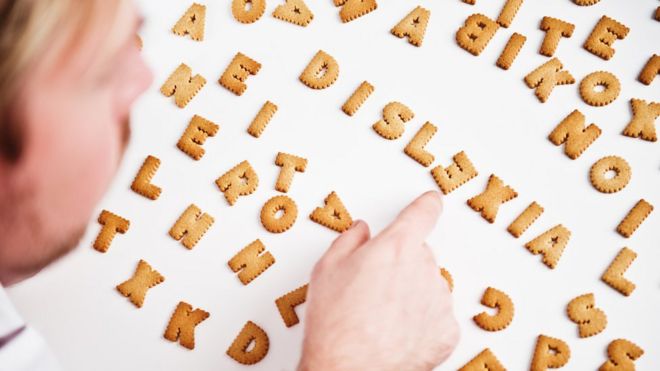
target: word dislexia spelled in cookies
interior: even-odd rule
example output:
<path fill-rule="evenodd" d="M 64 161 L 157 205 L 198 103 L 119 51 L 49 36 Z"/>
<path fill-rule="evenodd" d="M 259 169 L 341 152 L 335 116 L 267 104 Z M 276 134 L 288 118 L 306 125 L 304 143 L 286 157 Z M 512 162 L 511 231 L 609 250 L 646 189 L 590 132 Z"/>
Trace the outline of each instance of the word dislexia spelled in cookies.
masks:
<path fill-rule="evenodd" d="M 299 154 L 273 153 L 273 166 L 279 169 L 277 179 L 269 179 L 267 184 L 280 194 L 272 197 L 256 212 L 265 231 L 274 234 L 286 233 L 299 219 L 299 212 L 308 213 L 310 221 L 340 233 L 348 229 L 354 221 L 337 192 L 326 190 L 327 197 L 308 210 L 300 207 L 288 192 L 312 161 Z M 546 16 L 539 20 L 539 31 L 545 33 L 537 53 L 549 59 L 520 78 L 522 87 L 532 89 L 539 102 L 547 105 L 554 89 L 578 82 L 569 69 L 556 55 L 563 39 L 572 37 L 578 26 L 566 20 Z M 454 161 L 448 165 L 435 164 L 435 155 L 426 149 L 439 127 L 426 120 L 401 151 L 424 168 L 446 196 L 481 174 L 464 150 L 452 155 Z M 498 0 L 503 4 L 500 13 L 492 18 L 480 13 L 469 15 L 455 32 L 457 47 L 478 57 L 497 34 L 515 26 L 516 15 L 524 4 L 524 0 Z M 560 146 L 571 161 L 577 161 L 602 134 L 602 129 L 575 107 L 567 107 L 565 116 L 546 137 L 552 145 Z M 227 270 L 246 286 L 277 264 L 276 257 L 260 239 L 255 236 L 246 240 L 227 263 Z M 230 208 L 253 194 L 263 182 L 248 159 L 229 165 L 215 176 L 214 186 Z M 173 305 L 169 323 L 165 324 L 163 337 L 188 349 L 195 348 L 195 330 L 211 317 L 209 312 L 181 300 Z M 634 174 L 630 162 L 615 154 L 605 154 L 591 166 L 588 176 L 595 191 L 615 195 L 631 182 Z M 596 58 L 606 62 L 616 57 L 616 43 L 624 42 L 631 29 L 611 16 L 603 15 L 595 25 L 583 25 L 591 30 L 582 47 Z M 214 225 L 215 217 L 205 212 L 203 205 L 191 204 L 173 217 L 169 237 L 191 251 Z M 565 315 L 575 326 L 578 338 L 596 336 L 607 327 L 607 316 L 594 294 L 589 292 L 567 301 Z M 520 195 L 514 187 L 490 171 L 485 189 L 466 200 L 467 206 L 489 223 L 494 223 L 501 208 Z M 583 102 L 592 107 L 606 107 L 619 99 L 624 83 L 612 72 L 595 69 L 579 79 L 577 90 Z M 238 363 L 249 365 L 260 362 L 269 353 L 270 339 L 262 327 L 248 319 L 233 342 L 227 346 L 226 354 Z M 547 224 L 543 233 L 528 239 L 523 246 L 549 269 L 555 269 L 571 239 L 572 231 L 562 224 Z M 503 331 L 515 320 L 514 299 L 500 289 L 486 287 L 481 297 L 481 304 L 496 311 L 476 313 L 472 318 L 477 327 L 489 332 Z M 300 61 L 299 82 L 313 90 L 328 89 L 339 80 L 341 64 L 326 50 L 313 50 L 308 61 Z M 195 73 L 194 67 L 181 63 L 162 84 L 160 92 L 183 110 L 207 85 L 207 78 Z M 633 97 L 630 101 L 630 120 L 621 124 L 621 134 L 634 140 L 657 142 L 655 122 L 660 113 L 660 103 Z M 203 161 L 205 149 L 221 131 L 222 126 L 194 113 L 175 146 L 193 161 Z M 217 85 L 240 97 L 249 89 L 250 79 L 258 78 L 263 64 L 238 50 L 223 70 L 218 70 Z M 148 292 L 166 286 L 165 276 L 146 261 L 140 259 L 133 275 L 115 288 L 138 309 L 148 302 Z M 376 137 L 394 142 L 400 139 L 417 115 L 408 104 L 398 101 L 382 103 L 382 118 L 370 124 Z M 530 358 L 530 370 L 564 367 L 569 363 L 571 352 L 567 341 L 539 333 Z M 432 12 L 420 6 L 413 6 L 389 31 L 393 37 L 404 39 L 414 47 L 422 47 Z M 603 267 L 602 281 L 626 297 L 635 290 L 635 284 L 624 277 L 638 255 L 634 250 L 624 246 L 608 267 Z M 643 349 L 627 339 L 611 339 L 599 370 L 633 370 L 635 360 L 643 355 Z M 167 188 L 166 184 L 154 184 L 154 178 L 162 164 L 157 157 L 148 154 L 130 186 L 132 191 L 154 202 Z M 206 6 L 194 2 L 173 26 L 171 33 L 203 43 L 207 19 Z M 104 210 L 98 218 L 101 228 L 93 247 L 101 253 L 108 253 L 115 238 L 130 231 L 129 219 Z M 271 13 L 273 18 L 304 28 L 314 21 L 313 2 L 300 0 L 281 0 Z M 285 288 L 274 304 L 287 328 L 301 322 L 295 309 L 306 301 L 307 284 L 301 283 L 297 289 Z M 625 216 L 618 217 L 613 225 L 622 238 L 630 238 L 655 208 L 641 196 Z M 246 132 L 257 141 L 270 130 L 276 130 L 277 103 L 267 100 L 246 126 Z M 379 5 L 376 0 L 324 0 L 333 2 L 343 23 L 356 21 L 375 12 Z M 259 21 L 266 12 L 267 0 L 232 0 L 229 8 L 236 22 L 250 24 Z M 532 224 L 543 221 L 544 207 L 534 200 L 510 222 L 506 230 L 516 239 L 522 237 Z M 354 81 L 355 89 L 339 109 L 352 118 L 368 102 L 377 87 L 372 81 Z M 505 71 L 510 69 L 527 44 L 527 36 L 513 31 L 494 64 Z M 489 347 L 464 364 L 461 370 L 505 370 L 503 364 Z M 660 56 L 652 54 L 638 75 L 638 82 L 650 87 L 660 71 Z M 575 6 L 588 7 L 601 0 L 573 0 Z M 442 267 L 440 274 L 454 286 L 450 273 Z M 480 0 L 461 0 L 474 7 Z M 658 20 L 659 6 L 653 16 Z"/>

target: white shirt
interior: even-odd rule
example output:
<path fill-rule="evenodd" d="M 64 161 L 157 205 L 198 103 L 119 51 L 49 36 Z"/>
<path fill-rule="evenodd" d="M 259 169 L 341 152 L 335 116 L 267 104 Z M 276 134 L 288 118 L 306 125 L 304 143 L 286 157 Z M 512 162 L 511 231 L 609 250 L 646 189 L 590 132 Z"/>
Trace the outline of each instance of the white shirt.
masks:
<path fill-rule="evenodd" d="M 60 370 L 59 366 L 54 356 L 41 336 L 37 331 L 25 324 L 10 301 L 2 286 L 0 286 L 0 371 L 45 371 Z"/>

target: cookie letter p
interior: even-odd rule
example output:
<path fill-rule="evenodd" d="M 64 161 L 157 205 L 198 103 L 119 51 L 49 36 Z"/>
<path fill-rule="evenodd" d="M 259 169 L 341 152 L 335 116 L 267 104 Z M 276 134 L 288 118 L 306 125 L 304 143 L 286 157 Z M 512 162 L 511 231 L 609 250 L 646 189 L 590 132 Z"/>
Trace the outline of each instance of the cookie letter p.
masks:
<path fill-rule="evenodd" d="M 550 337 L 544 335 L 540 335 L 537 340 L 536 346 L 533 357 L 530 370 L 533 371 L 544 371 L 550 368 L 558 368 L 562 367 L 568 363 L 570 356 L 570 350 L 567 344 L 563 341 L 559 339 Z"/>

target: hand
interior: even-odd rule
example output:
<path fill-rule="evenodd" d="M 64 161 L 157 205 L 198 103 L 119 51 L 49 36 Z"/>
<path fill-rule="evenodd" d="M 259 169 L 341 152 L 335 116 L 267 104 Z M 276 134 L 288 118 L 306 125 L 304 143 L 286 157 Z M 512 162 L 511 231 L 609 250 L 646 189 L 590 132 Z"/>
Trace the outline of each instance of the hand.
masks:
<path fill-rule="evenodd" d="M 442 210 L 442 202 L 438 192 L 427 192 L 404 209 L 392 224 L 372 239 L 366 222 L 359 221 L 335 240 L 314 268 L 308 290 L 305 334 L 299 370 L 361 370 L 429 370 L 441 363 L 452 353 L 459 339 L 459 329 L 453 313 L 452 300 L 447 282 L 441 276 L 431 251 L 424 241 L 433 229 Z"/>

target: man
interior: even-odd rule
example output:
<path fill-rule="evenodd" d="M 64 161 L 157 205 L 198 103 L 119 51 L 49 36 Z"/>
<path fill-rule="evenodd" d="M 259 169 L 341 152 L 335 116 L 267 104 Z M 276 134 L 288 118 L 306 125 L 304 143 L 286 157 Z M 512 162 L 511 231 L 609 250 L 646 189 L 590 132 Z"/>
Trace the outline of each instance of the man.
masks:
<path fill-rule="evenodd" d="M 96 204 L 109 184 L 120 161 L 130 133 L 128 120 L 131 104 L 151 84 L 152 76 L 141 58 L 134 36 L 140 25 L 140 19 L 133 4 L 126 0 L 0 0 L 0 284 L 7 286 L 29 277 L 76 246 Z M 383 232 L 372 238 L 366 223 L 359 221 L 335 240 L 315 267 L 310 281 L 304 343 L 299 370 L 428 370 L 445 360 L 452 352 L 459 338 L 447 282 L 441 279 L 431 251 L 424 241 L 433 228 L 443 206 L 438 192 L 428 192 L 413 202 Z M 0 370 L 56 369 L 56 363 L 37 333 L 22 322 L 0 286 Z"/>

